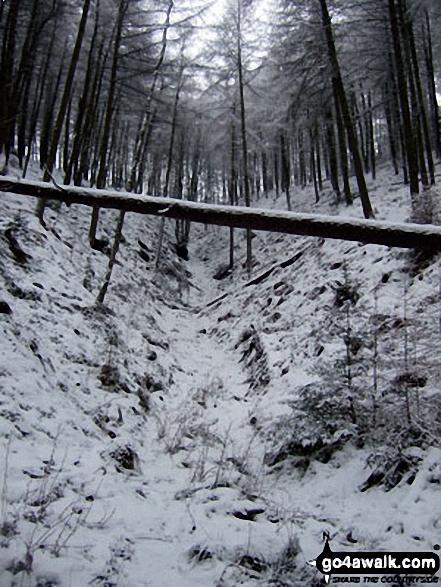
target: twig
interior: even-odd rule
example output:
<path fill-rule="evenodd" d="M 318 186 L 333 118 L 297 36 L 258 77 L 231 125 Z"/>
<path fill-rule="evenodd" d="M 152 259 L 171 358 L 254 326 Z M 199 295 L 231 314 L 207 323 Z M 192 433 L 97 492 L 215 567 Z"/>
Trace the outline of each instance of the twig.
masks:
<path fill-rule="evenodd" d="M 44 166 L 44 170 L 49 176 L 51 180 L 55 187 L 61 191 L 66 192 L 67 190 L 63 187 L 59 185 L 53 175 L 46 166 Z"/>

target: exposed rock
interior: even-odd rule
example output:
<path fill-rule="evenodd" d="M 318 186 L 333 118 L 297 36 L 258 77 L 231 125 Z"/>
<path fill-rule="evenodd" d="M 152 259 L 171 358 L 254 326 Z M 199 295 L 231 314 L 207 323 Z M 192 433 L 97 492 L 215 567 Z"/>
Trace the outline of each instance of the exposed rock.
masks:
<path fill-rule="evenodd" d="M 230 265 L 224 264 L 218 268 L 216 272 L 213 276 L 213 279 L 218 280 L 222 280 L 226 278 L 230 275 L 231 275 L 231 269 Z"/>
<path fill-rule="evenodd" d="M 16 237 L 15 231 L 13 227 L 9 227 L 4 231 L 4 235 L 8 242 L 9 248 L 15 259 L 19 264 L 26 264 L 32 257 L 28 254 L 23 251 Z"/>
<path fill-rule="evenodd" d="M 109 454 L 118 464 L 118 465 L 124 469 L 133 471 L 139 469 L 139 458 L 133 449 L 129 446 L 124 446 L 126 447 L 121 447 Z M 116 470 L 120 472 L 120 468 L 116 465 Z"/>
<path fill-rule="evenodd" d="M 0 313 L 9 315 L 12 314 L 12 310 L 10 307 L 8 303 L 3 300 L 0 300 Z"/>

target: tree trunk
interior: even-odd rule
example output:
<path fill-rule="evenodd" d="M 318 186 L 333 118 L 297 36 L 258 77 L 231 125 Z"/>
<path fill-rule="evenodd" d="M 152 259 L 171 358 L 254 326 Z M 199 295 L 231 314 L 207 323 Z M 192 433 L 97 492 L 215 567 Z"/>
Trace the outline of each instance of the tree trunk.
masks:
<path fill-rule="evenodd" d="M 96 185 L 98 189 L 104 189 L 106 182 L 108 169 L 107 165 L 110 134 L 115 104 L 115 96 L 119 55 L 122 36 L 122 30 L 125 16 L 129 4 L 129 0 L 120 0 L 113 47 L 111 70 L 103 127 L 98 159 L 99 163 L 98 173 L 96 181 Z M 99 219 L 99 207 L 94 207 L 92 212 L 91 223 L 89 233 L 89 240 L 91 248 L 96 249 L 98 244 L 96 238 L 96 232 Z"/>
<path fill-rule="evenodd" d="M 236 103 L 234 99 L 232 107 L 231 126 L 231 138 L 230 161 L 230 171 L 229 194 L 230 205 L 234 206 L 238 204 L 237 184 L 236 149 Z M 234 267 L 234 228 L 230 226 L 229 245 L 229 267 L 232 271 Z"/>
<path fill-rule="evenodd" d="M 171 125 L 171 131 L 168 151 L 165 181 L 163 191 L 163 197 L 166 198 L 169 196 L 169 187 L 172 167 L 174 144 L 178 115 L 178 109 L 180 94 L 182 87 L 182 78 L 184 70 L 184 66 L 181 64 L 178 77 L 173 109 Z M 155 265 L 155 269 L 158 270 L 161 262 L 163 237 L 165 226 L 165 219 L 161 217 L 158 233 L 158 245 Z"/>
<path fill-rule="evenodd" d="M 268 198 L 269 187 L 268 186 L 268 169 L 267 156 L 266 151 L 262 149 L 261 155 L 262 173 L 262 185 L 265 198 Z"/>
<path fill-rule="evenodd" d="M 121 241 L 122 231 L 125 215 L 125 211 L 121 211 L 119 215 L 118 221 L 115 234 L 114 241 L 111 253 L 109 260 L 107 271 L 104 282 L 97 297 L 97 304 L 103 304 L 110 282 L 119 247 Z"/>
<path fill-rule="evenodd" d="M 87 104 L 84 117 L 84 124 L 81 132 L 80 147 L 78 162 L 74 171 L 74 185 L 80 186 L 83 179 L 88 180 L 92 156 L 92 148 L 94 137 L 99 127 L 101 118 L 98 111 L 102 85 L 109 51 L 106 51 L 103 57 L 104 45 L 104 40 L 100 44 L 97 58 L 95 62 L 95 71 L 90 93 L 90 98 Z"/>
<path fill-rule="evenodd" d="M 116 88 L 120 46 L 122 38 L 122 31 L 125 15 L 127 11 L 130 0 L 120 0 L 118 15 L 115 32 L 109 87 L 106 105 L 104 123 L 99 158 L 99 170 L 97 178 L 97 189 L 105 188 L 107 175 L 107 164 L 108 148 L 111 126 L 114 110 L 114 100 Z"/>
<path fill-rule="evenodd" d="M 17 150 L 21 168 L 25 152 L 25 132 L 29 106 L 30 92 L 31 85 L 35 69 L 36 54 L 35 45 L 38 34 L 38 29 L 36 21 L 38 6 L 38 0 L 33 0 L 27 29 L 21 53 L 20 61 L 15 78 L 12 90 L 11 100 L 12 104 L 11 121 L 11 129 L 13 134 L 16 123 L 18 123 L 17 136 Z"/>
<path fill-rule="evenodd" d="M 65 123 L 64 128 L 65 126 L 64 134 L 62 156 L 62 167 L 65 173 L 66 172 L 69 161 L 70 134 L 70 121 L 72 105 L 72 95 L 68 105 L 66 114 Z"/>
<path fill-rule="evenodd" d="M 370 201 L 367 188 L 365 181 L 362 161 L 360 155 L 356 133 L 353 125 L 345 92 L 336 51 L 334 41 L 330 16 L 327 7 L 326 0 L 319 0 L 322 11 L 322 22 L 325 30 L 329 59 L 331 64 L 332 76 L 335 81 L 335 85 L 339 103 L 341 107 L 343 119 L 345 125 L 348 138 L 349 148 L 351 152 L 353 160 L 354 168 L 365 218 L 374 218 L 374 213 Z"/>
<path fill-rule="evenodd" d="M 423 187 L 425 190 L 429 185 L 426 162 L 425 161 L 425 152 L 423 140 L 422 122 L 416 84 L 416 74 L 411 53 L 411 44 L 410 33 L 405 14 L 406 11 L 405 0 L 398 0 L 397 12 L 398 24 L 402 42 L 403 55 L 408 68 L 407 75 L 408 81 L 409 93 L 411 116 L 418 167 Z"/>
<path fill-rule="evenodd" d="M 419 193 L 418 158 L 412 124 L 408 96 L 408 92 L 401 43 L 397 11 L 395 0 L 388 0 L 389 17 L 394 51 L 395 63 L 395 72 L 397 80 L 398 91 L 403 127 L 403 136 L 406 154 L 408 173 L 409 171 L 410 191 L 412 200 Z"/>
<path fill-rule="evenodd" d="M 98 31 L 99 2 L 96 3 L 95 24 L 90 46 L 82 94 L 79 100 L 77 111 L 77 116 L 74 128 L 74 138 L 72 150 L 64 178 L 64 184 L 69 185 L 74 173 L 78 168 L 78 163 L 81 150 L 81 146 L 83 138 L 84 122 L 89 107 L 89 103 L 92 98 L 90 91 L 93 79 L 93 58 Z M 98 53 L 101 55 L 102 45 Z"/>
<path fill-rule="evenodd" d="M 389 82 L 386 82 L 384 90 L 385 114 L 387 127 L 388 131 L 389 147 L 390 154 L 395 172 L 395 176 L 399 174 L 398 162 L 397 147 L 397 139 L 395 126 L 393 120 L 392 112 L 394 107 L 392 98 L 391 93 L 392 91 Z"/>
<path fill-rule="evenodd" d="M 274 174 L 274 181 L 275 185 L 276 197 L 278 200 L 280 193 L 279 166 L 278 147 L 277 147 L 273 150 Z"/>
<path fill-rule="evenodd" d="M 409 43 L 409 47 L 416 93 L 417 109 L 421 125 L 423 149 L 423 161 L 424 159 L 424 150 L 426 154 L 427 166 L 431 185 L 435 185 L 435 168 L 432 151 L 432 147 L 426 111 L 426 107 L 422 87 L 418 60 L 413 29 L 412 23 L 404 17 Z"/>
<path fill-rule="evenodd" d="M 49 66 L 57 30 L 57 24 L 55 21 L 53 28 L 46 59 L 45 59 L 43 68 L 40 72 L 35 90 L 35 96 L 29 128 L 28 135 L 28 148 L 23 169 L 23 178 L 26 177 L 27 169 L 30 161 L 31 153 L 31 146 L 35 138 L 40 110 L 45 90 L 45 81 L 47 77 Z M 40 147 L 42 138 L 40 137 Z"/>
<path fill-rule="evenodd" d="M 69 103 L 75 74 L 77 65 L 84 36 L 91 0 L 84 0 L 82 15 L 79 26 L 76 40 L 69 67 L 67 75 L 60 105 L 55 124 L 48 156 L 45 165 L 44 181 L 49 181 L 55 163 L 59 140 L 61 135 L 64 120 Z M 39 211 L 39 217 L 41 211 L 41 220 L 43 220 L 44 206 Z"/>
<path fill-rule="evenodd" d="M 371 91 L 369 91 L 368 96 L 367 127 L 369 131 L 369 139 L 368 148 L 370 164 L 370 168 L 373 180 L 377 179 L 376 178 L 376 161 L 375 132 L 374 119 L 372 109 L 372 100 Z"/>
<path fill-rule="evenodd" d="M 361 90 L 361 101 L 363 114 L 361 116 L 358 106 L 355 92 L 352 93 L 352 97 L 354 114 L 354 118 L 358 121 L 359 137 L 361 152 L 361 156 L 364 162 L 364 167 L 366 175 L 370 171 L 369 148 L 368 146 L 369 142 L 369 130 L 367 124 L 367 116 L 366 99 L 363 90 Z"/>
<path fill-rule="evenodd" d="M 431 110 L 431 118 L 436 154 L 439 160 L 441 157 L 441 134 L 439 110 L 437 99 L 434 67 L 433 60 L 432 39 L 431 32 L 429 14 L 426 11 L 425 18 L 425 34 L 423 35 L 425 59 L 426 65 L 428 88 L 428 92 Z"/>
<path fill-rule="evenodd" d="M 310 173 L 312 177 L 314 187 L 315 199 L 316 203 L 318 203 L 320 199 L 320 195 L 318 186 L 317 173 L 315 151 L 315 147 L 316 143 L 315 136 L 315 128 L 310 127 Z"/>
<path fill-rule="evenodd" d="M 318 125 L 315 125 L 314 130 L 314 137 L 315 145 L 316 159 L 317 175 L 318 187 L 320 193 L 323 188 L 322 166 L 321 147 L 321 142 L 319 136 L 319 130 Z"/>
<path fill-rule="evenodd" d="M 286 196 L 287 204 L 287 208 L 289 212 L 291 210 L 290 187 L 291 172 L 290 167 L 290 159 L 288 143 L 283 130 L 281 131 L 280 136 L 281 169 L 281 190 L 285 192 Z"/>
<path fill-rule="evenodd" d="M 345 197 L 346 205 L 352 205 L 353 201 L 351 191 L 349 177 L 349 170 L 347 150 L 345 134 L 345 130 L 343 122 L 341 106 L 338 93 L 337 86 L 334 78 L 333 83 L 333 90 L 337 127 L 339 146 L 341 169 L 343 180 L 343 188 Z"/>
<path fill-rule="evenodd" d="M 237 63 L 239 87 L 240 113 L 242 142 L 242 156 L 243 176 L 245 204 L 248 208 L 251 204 L 249 179 L 248 164 L 248 155 L 247 140 L 246 123 L 243 74 L 242 51 L 242 31 L 241 27 L 242 19 L 242 0 L 237 0 Z M 247 273 L 250 278 L 252 269 L 252 238 L 251 231 L 247 229 L 246 237 L 247 245 L 246 261 Z"/>
<path fill-rule="evenodd" d="M 15 106 L 13 103 L 14 69 L 18 19 L 20 0 L 11 0 L 9 6 L 5 27 L 3 34 L 3 41 L 1 53 L 0 82 L 1 89 L 0 106 L 0 150 L 3 150 L 5 155 L 5 164 L 7 165 L 14 138 L 14 119 L 13 110 Z"/>
<path fill-rule="evenodd" d="M 138 199 L 131 194 L 113 191 L 71 187 L 60 188 L 43 182 L 33 182 L 12 177 L 0 177 L 0 191 L 31 197 L 51 199 L 69 204 L 79 204 L 171 218 L 184 218 L 193 222 L 223 226 L 232 226 L 243 229 L 260 230 L 290 234 L 347 240 L 403 248 L 421 248 L 432 252 L 441 251 L 441 228 L 433 225 L 420 225 L 408 223 L 398 224 L 368 220 L 361 220 L 266 210 L 252 210 L 246 207 L 216 206 L 180 200 L 166 201 L 162 198 L 143 197 Z"/>
<path fill-rule="evenodd" d="M 50 181 L 51 176 L 55 162 L 60 137 L 66 112 L 69 102 L 73 83 L 81 48 L 85 30 L 91 0 L 84 0 L 82 15 L 79 26 L 76 40 L 69 67 L 62 97 L 55 124 L 48 155 L 45 164 L 45 170 L 43 178 L 46 182 Z M 42 225 L 44 225 L 44 217 L 45 201 L 41 200 L 37 206 L 37 215 Z"/>
<path fill-rule="evenodd" d="M 340 202 L 341 193 L 338 180 L 338 167 L 335 143 L 334 124 L 331 108 L 326 111 L 326 143 L 329 165 L 329 177 L 334 192 L 337 198 L 337 202 Z"/>
<path fill-rule="evenodd" d="M 146 156 L 148 144 L 152 128 L 154 117 L 154 112 L 152 104 L 157 84 L 162 67 L 168 42 L 167 38 L 168 30 L 170 26 L 170 17 L 174 4 L 173 0 L 169 0 L 164 27 L 163 28 L 161 49 L 160 54 L 153 73 L 153 79 L 147 99 L 146 105 L 144 109 L 145 115 L 145 119 L 141 123 L 140 138 L 134 153 L 132 167 L 130 176 L 129 191 L 133 191 L 137 192 L 142 191 L 142 173 L 139 172 L 144 170 L 144 161 Z"/>

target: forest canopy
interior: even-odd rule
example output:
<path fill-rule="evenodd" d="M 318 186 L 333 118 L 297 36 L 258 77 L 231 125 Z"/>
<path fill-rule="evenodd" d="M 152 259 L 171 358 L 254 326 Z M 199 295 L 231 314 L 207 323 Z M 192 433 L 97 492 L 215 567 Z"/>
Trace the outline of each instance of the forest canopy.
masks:
<path fill-rule="evenodd" d="M 312 184 L 318 201 L 325 181 L 329 181 L 337 200 L 349 205 L 359 195 L 365 218 L 374 217 L 364 176 L 375 176 L 378 165 L 388 163 L 409 187 L 412 200 L 435 181 L 434 162 L 441 154 L 437 84 L 441 69 L 441 5 L 435 0 L 363 0 L 355 2 L 336 0 L 276 0 L 267 3 L 250 0 L 193 3 L 182 0 L 4 0 L 0 7 L 0 46 L 2 99 L 0 105 L 0 144 L 7 166 L 13 154 L 24 178 L 31 161 L 38 161 L 47 182 L 54 169 L 60 170 L 65 184 L 106 187 L 206 202 L 250 205 L 273 190 L 285 194 L 287 209 L 296 209 L 292 189 Z"/>

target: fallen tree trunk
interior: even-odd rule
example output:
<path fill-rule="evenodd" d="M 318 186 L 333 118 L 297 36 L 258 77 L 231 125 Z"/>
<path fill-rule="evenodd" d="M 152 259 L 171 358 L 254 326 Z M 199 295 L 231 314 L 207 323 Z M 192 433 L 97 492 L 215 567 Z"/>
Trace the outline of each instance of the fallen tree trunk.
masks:
<path fill-rule="evenodd" d="M 211 205 L 174 199 L 134 195 L 127 192 L 118 192 L 69 186 L 56 186 L 41 182 L 28 181 L 5 176 L 0 178 L 0 191 L 12 193 L 30 197 L 52 199 L 69 204 L 78 204 L 158 216 L 176 219 L 185 219 L 193 222 L 257 230 L 344 240 L 383 245 L 392 247 L 426 249 L 436 251 L 441 251 L 441 227 L 430 225 L 409 224 L 305 214 L 241 207 Z"/>

